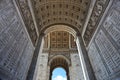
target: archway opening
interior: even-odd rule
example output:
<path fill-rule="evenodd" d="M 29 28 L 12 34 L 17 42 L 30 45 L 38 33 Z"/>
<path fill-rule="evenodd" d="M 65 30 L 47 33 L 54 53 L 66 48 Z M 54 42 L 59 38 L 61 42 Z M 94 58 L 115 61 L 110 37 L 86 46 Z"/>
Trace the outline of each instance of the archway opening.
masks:
<path fill-rule="evenodd" d="M 67 80 L 70 80 L 70 78 L 72 79 L 70 74 L 71 74 L 70 70 L 71 62 L 71 54 L 76 53 L 77 53 L 77 48 L 76 43 L 75 41 L 77 32 L 73 29 L 71 27 L 64 25 L 56 25 L 52 26 L 48 28 L 44 31 L 44 39 L 42 33 L 41 36 L 42 36 L 41 43 L 40 50 L 42 54 L 40 55 L 41 57 L 39 58 L 45 57 L 41 55 L 45 55 L 46 57 L 46 59 L 44 59 L 46 63 L 48 61 L 48 64 L 44 65 L 49 67 L 47 67 L 47 74 L 45 71 L 45 75 L 46 75 L 48 80 L 52 80 L 52 77 L 53 73 L 52 75 L 53 70 L 59 67 L 61 67 L 65 69 L 66 73 Z M 43 76 L 41 72 L 37 72 L 36 70 L 36 74 L 38 74 L 38 75 L 35 75 L 34 80 L 38 79 L 42 79 L 44 80 L 45 78 L 44 73 Z M 42 68 L 38 66 L 39 70 L 41 69 L 42 71 L 43 69 L 46 70 L 46 68 L 44 68 L 46 67 Z M 40 59 L 42 61 L 39 63 L 44 64 L 46 64 L 42 62 L 44 62 L 44 61 Z M 40 74 L 42 75 L 39 76 L 39 73 Z"/>
<path fill-rule="evenodd" d="M 52 80 L 67 80 L 66 70 L 64 68 L 60 67 L 57 67 L 59 68 L 55 68 L 52 72 L 52 76 L 51 74 L 52 77 Z"/>
<path fill-rule="evenodd" d="M 50 61 L 50 76 L 49 76 L 49 80 L 69 80 L 69 63 L 67 60 L 64 56 L 57 56 L 52 58 L 52 60 Z M 63 77 L 58 75 L 58 76 L 56 76 L 56 77 L 53 75 L 62 74 L 62 75 L 65 75 Z M 57 72 L 55 74 L 54 71 L 56 71 L 57 70 Z M 56 78 L 60 78 L 60 79 L 56 79 Z M 61 72 L 63 72 L 63 74 Z M 63 67 L 61 68 L 61 67 Z M 59 71 L 59 70 L 61 70 Z M 54 77 L 55 77 L 55 78 Z M 54 78 L 54 79 L 53 78 Z"/>

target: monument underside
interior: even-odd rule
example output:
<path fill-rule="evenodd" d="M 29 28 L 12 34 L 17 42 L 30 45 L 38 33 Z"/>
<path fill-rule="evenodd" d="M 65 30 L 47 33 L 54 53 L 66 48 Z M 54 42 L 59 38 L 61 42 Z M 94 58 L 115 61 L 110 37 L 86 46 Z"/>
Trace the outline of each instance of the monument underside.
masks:
<path fill-rule="evenodd" d="M 120 80 L 120 4 L 120 0 L 0 0 L 0 80 L 51 80 L 52 71 L 58 67 L 63 67 L 66 71 L 67 80 Z"/>

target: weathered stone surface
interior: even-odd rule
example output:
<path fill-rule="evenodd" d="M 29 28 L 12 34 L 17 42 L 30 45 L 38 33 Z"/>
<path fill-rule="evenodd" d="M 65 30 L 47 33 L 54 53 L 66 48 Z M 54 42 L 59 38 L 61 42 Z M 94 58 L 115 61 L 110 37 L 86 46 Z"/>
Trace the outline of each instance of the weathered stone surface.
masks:
<path fill-rule="evenodd" d="M 119 47 L 120 45 L 120 15 L 119 11 L 120 11 L 119 9 L 114 9 L 117 7 L 113 8 L 112 8 L 109 14 L 108 15 L 108 16 L 103 24 L 104 27 L 108 33 L 117 44 Z"/>
<path fill-rule="evenodd" d="M 91 63 L 93 67 L 97 80 L 119 80 L 120 78 L 120 51 L 119 53 L 120 49 L 120 20 L 119 22 L 120 18 L 120 1 L 118 0 L 114 0 L 109 9 L 106 15 L 98 29 L 98 30 L 93 38 L 93 41 L 92 39 L 91 43 L 88 48 L 88 54 L 91 61 Z"/>
<path fill-rule="evenodd" d="M 107 80 L 108 74 L 105 66 L 103 61 L 102 60 L 102 59 L 95 45 L 95 43 L 92 43 L 90 47 L 88 52 L 89 54 L 90 60 L 94 70 L 95 75 L 97 80 Z"/>
<path fill-rule="evenodd" d="M 30 62 L 31 62 L 31 58 L 33 53 L 34 48 L 30 40 L 31 39 L 29 39 L 24 27 L 21 22 L 18 15 L 13 3 L 12 4 L 11 0 L 3 0 L 1 1 L 0 2 L 0 78 L 3 80 L 25 80 Z"/>
<path fill-rule="evenodd" d="M 75 54 L 71 54 L 71 66 L 69 67 L 70 73 L 69 71 L 70 79 L 71 80 L 84 80 L 82 69 L 80 62 L 79 56 L 78 53 L 73 53 Z"/>
<path fill-rule="evenodd" d="M 102 16 L 106 8 L 107 7 L 110 0 L 96 0 L 96 2 L 94 8 L 92 12 L 92 14 L 88 23 L 85 33 L 83 37 L 85 41 L 85 44 L 88 45 L 95 31 Z"/>
<path fill-rule="evenodd" d="M 46 71 L 49 71 L 48 64 L 48 54 L 47 53 L 43 54 L 40 54 L 39 61 L 39 65 L 36 66 L 39 66 L 37 72 L 38 70 L 36 80 L 47 80 L 48 76 L 49 78 L 48 73 L 50 73 Z"/>
<path fill-rule="evenodd" d="M 69 73 L 67 74 L 70 78 L 70 80 L 80 80 L 78 79 L 83 80 L 84 80 L 83 74 L 81 66 L 79 57 L 78 53 L 73 53 L 70 55 L 71 61 L 71 65 L 68 66 L 69 70 Z M 37 72 L 36 76 L 37 75 L 36 79 L 34 80 L 49 80 L 50 74 L 51 76 L 50 71 L 50 65 L 48 63 L 49 54 L 47 53 L 42 53 L 41 55 L 40 53 L 39 61 L 38 59 L 39 65 L 37 65 L 38 67 Z M 58 66 L 61 67 L 63 66 Z M 51 66 L 53 66 L 52 64 Z"/>
<path fill-rule="evenodd" d="M 30 10 L 29 6 L 28 5 L 28 1 L 26 0 L 15 0 L 18 6 L 18 7 L 20 10 L 22 14 L 22 17 L 26 26 L 28 32 L 31 39 L 33 43 L 34 46 L 36 43 L 37 38 L 38 38 L 37 34 L 33 20 Z"/>
<path fill-rule="evenodd" d="M 23 15 L 22 15 L 24 19 L 22 20 L 25 22 L 25 26 L 23 26 L 22 22 L 20 19 L 12 0 L 0 0 L 0 80 L 26 80 L 27 73 L 31 62 L 34 49 L 33 44 L 35 44 L 37 38 L 35 29 L 30 12 L 27 0 L 19 0 L 18 2 L 19 8 Z M 92 41 L 88 47 L 88 53 L 95 75 L 97 80 L 120 80 L 120 0 L 114 0 L 100 25 L 99 27 L 97 23 L 99 22 L 99 21 L 109 1 L 110 0 L 96 0 L 96 4 L 92 14 L 85 34 L 84 39 L 89 41 L 85 43 L 89 43 L 91 39 L 91 37 L 93 37 Z M 58 55 L 64 56 L 68 61 L 70 63 L 68 72 L 69 71 L 67 75 L 69 76 L 71 80 L 84 80 L 84 79 L 79 57 L 77 52 L 68 50 L 66 52 L 61 49 L 61 52 L 57 51 L 52 51 L 48 53 L 39 54 L 42 56 L 38 57 L 39 61 L 37 61 L 41 64 L 37 65 L 38 67 L 38 73 L 36 78 L 39 80 L 49 80 L 50 74 L 50 66 L 48 65 L 48 61 L 54 57 Z M 98 27 L 98 31 L 97 29 L 96 33 L 94 37 L 88 34 L 93 34 L 96 29 L 97 25 Z M 58 59 L 54 59 L 59 61 L 58 62 L 62 62 L 63 65 L 64 61 L 65 60 Z M 26 32 L 25 27 L 27 27 L 28 31 L 27 30 Z M 27 31 L 30 34 L 28 35 L 27 36 Z M 29 39 L 29 35 L 32 41 Z M 45 7 L 47 8 L 47 4 Z M 62 20 L 60 17 L 60 21 Z M 65 69 L 68 69 L 68 65 L 67 68 Z M 65 63 L 66 64 L 67 60 Z"/>

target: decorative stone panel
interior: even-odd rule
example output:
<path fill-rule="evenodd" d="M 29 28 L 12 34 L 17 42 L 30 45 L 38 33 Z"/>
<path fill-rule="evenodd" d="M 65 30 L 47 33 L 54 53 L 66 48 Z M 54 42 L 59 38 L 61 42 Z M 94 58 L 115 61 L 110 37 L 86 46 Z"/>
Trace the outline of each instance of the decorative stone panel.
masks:
<path fill-rule="evenodd" d="M 15 7 L 13 2 L 10 0 L 0 0 L 0 80 L 25 80 L 26 78 L 28 69 L 30 64 L 34 49 L 33 45 L 31 41 L 28 36 L 24 26 L 23 25 L 17 13 L 17 11 Z"/>
<path fill-rule="evenodd" d="M 33 20 L 30 10 L 28 3 L 28 0 L 15 0 L 22 15 L 22 17 L 28 32 L 31 39 L 34 45 L 36 44 L 36 41 L 38 38 L 37 34 Z"/>
<path fill-rule="evenodd" d="M 94 6 L 94 8 L 92 12 L 92 14 L 88 23 L 85 33 L 83 37 L 85 41 L 86 47 L 88 45 L 97 27 L 104 12 L 106 8 L 107 7 L 110 0 L 96 0 L 96 2 Z"/>
<path fill-rule="evenodd" d="M 119 0 L 114 0 L 111 5 L 102 22 L 98 29 L 98 30 L 93 38 L 93 40 L 92 40 L 90 45 L 88 47 L 88 54 L 92 65 L 96 76 L 97 80 L 119 80 L 120 78 L 120 4 L 119 6 L 120 2 Z"/>

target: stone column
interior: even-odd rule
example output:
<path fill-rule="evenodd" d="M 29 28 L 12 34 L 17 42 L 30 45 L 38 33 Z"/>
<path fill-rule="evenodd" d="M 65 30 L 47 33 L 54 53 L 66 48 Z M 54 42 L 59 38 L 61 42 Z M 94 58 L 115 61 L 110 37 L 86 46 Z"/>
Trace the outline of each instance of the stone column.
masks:
<path fill-rule="evenodd" d="M 31 64 L 28 72 L 28 76 L 27 76 L 26 80 L 36 80 L 34 79 L 37 74 L 36 75 L 38 60 L 39 62 L 38 57 L 39 59 L 39 54 L 43 53 L 42 52 L 44 40 L 44 34 L 40 34 L 39 37 L 39 41 L 38 39 L 37 45 L 34 52 Z"/>
<path fill-rule="evenodd" d="M 50 66 L 48 64 L 47 75 L 47 80 L 49 80 L 50 72 Z"/>
<path fill-rule="evenodd" d="M 66 75 L 67 76 L 67 80 L 71 80 L 70 79 L 68 71 Z"/>
<path fill-rule="evenodd" d="M 50 73 L 49 80 L 52 80 L 52 74 L 53 76 L 52 72 L 52 70 Z"/>
<path fill-rule="evenodd" d="M 84 77 L 84 80 L 96 80 L 92 67 L 87 53 L 86 49 L 84 45 L 83 39 L 82 39 L 81 35 L 77 35 L 76 43 L 77 45 L 79 55 L 81 64 Z"/>

